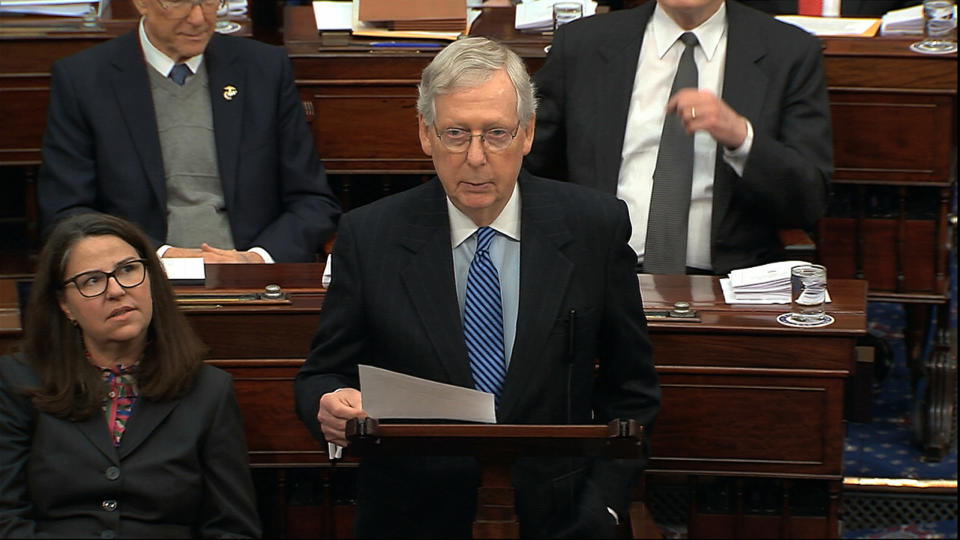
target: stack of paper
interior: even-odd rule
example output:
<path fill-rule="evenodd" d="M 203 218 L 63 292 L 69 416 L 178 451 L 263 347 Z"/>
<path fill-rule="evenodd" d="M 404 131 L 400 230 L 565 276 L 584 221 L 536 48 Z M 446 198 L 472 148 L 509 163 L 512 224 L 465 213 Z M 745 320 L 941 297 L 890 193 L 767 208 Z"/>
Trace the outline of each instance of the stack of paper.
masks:
<path fill-rule="evenodd" d="M 81 17 L 87 14 L 91 8 L 97 9 L 101 3 L 88 0 L 1 0 L 0 5 L 0 13 L 17 13 L 37 15 L 47 15 L 65 17 Z"/>
<path fill-rule="evenodd" d="M 881 29 L 881 35 L 889 36 L 894 35 L 923 35 L 923 5 L 915 5 L 909 7 L 887 12 L 882 18 Z M 953 20 L 956 21 L 957 17 L 957 6 L 953 5 Z"/>
<path fill-rule="evenodd" d="M 791 300 L 791 268 L 795 266 L 811 264 L 805 261 L 790 260 L 730 271 L 727 278 L 721 278 L 720 283 L 725 302 L 729 304 L 789 304 Z M 828 291 L 825 291 L 825 302 L 830 303 L 831 299 Z"/>
<path fill-rule="evenodd" d="M 783 261 L 764 265 L 730 271 L 728 278 L 720 280 L 725 300 L 729 304 L 741 303 L 756 304 L 785 304 L 790 303 L 791 288 L 790 279 L 790 272 L 792 267 L 809 263 L 802 261 Z"/>
<path fill-rule="evenodd" d="M 560 0 L 529 0 L 516 5 L 515 28 L 521 31 L 535 33 L 553 31 L 553 4 Z M 597 3 L 593 0 L 575 0 L 583 5 L 583 17 L 591 16 L 596 13 Z"/>
<path fill-rule="evenodd" d="M 852 36 L 871 37 L 875 35 L 881 23 L 881 19 L 871 18 L 851 18 L 829 17 L 819 17 L 792 15 L 777 15 L 776 20 L 796 26 L 816 36 Z"/>
<path fill-rule="evenodd" d="M 922 5 L 916 5 L 910 7 L 889 11 L 881 18 L 881 35 L 915 35 L 923 33 L 923 18 Z"/>

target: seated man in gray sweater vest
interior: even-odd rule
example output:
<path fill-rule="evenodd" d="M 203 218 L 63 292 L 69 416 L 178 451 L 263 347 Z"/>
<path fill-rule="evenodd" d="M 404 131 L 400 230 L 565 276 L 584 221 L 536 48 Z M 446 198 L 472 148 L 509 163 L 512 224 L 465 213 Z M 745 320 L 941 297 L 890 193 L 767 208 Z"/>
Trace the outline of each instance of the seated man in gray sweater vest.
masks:
<path fill-rule="evenodd" d="M 60 218 L 79 212 L 96 211 L 117 215 L 135 222 L 149 235 L 162 257 L 203 257 L 206 262 L 313 262 L 335 230 L 341 208 L 329 186 L 304 115 L 285 50 L 247 39 L 215 34 L 216 12 L 222 0 L 133 0 L 142 17 L 138 29 L 54 63 L 41 169 L 37 188 L 41 222 L 45 232 Z"/>

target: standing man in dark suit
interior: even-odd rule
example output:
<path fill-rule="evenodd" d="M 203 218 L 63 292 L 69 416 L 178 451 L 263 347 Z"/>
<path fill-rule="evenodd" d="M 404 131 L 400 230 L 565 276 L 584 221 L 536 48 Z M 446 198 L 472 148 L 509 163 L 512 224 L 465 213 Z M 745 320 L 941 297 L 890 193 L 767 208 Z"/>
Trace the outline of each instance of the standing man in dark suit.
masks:
<path fill-rule="evenodd" d="M 529 151 L 534 133 L 536 102 L 531 81 L 520 58 L 504 46 L 484 38 L 468 38 L 449 45 L 424 70 L 419 89 L 419 133 L 423 151 L 432 157 L 438 176 L 422 185 L 350 212 L 342 220 L 333 257 L 335 270 L 312 348 L 295 384 L 298 414 L 318 440 L 345 445 L 344 427 L 347 419 L 364 416 L 357 364 L 367 364 L 446 383 L 489 391 L 497 397 L 499 423 L 546 424 L 604 423 L 614 418 L 634 419 L 649 429 L 659 409 L 660 396 L 632 253 L 627 243 L 630 227 L 625 206 L 613 197 L 578 186 L 539 179 L 520 170 L 523 156 Z M 357 537 L 470 537 L 480 471 L 473 458 L 405 458 L 363 460 L 359 473 L 356 531 Z M 643 461 L 564 459 L 518 461 L 514 471 L 521 535 L 529 537 L 606 537 L 612 535 L 617 518 L 625 516 Z M 477 312 L 489 307 L 487 324 L 477 325 Z"/>
<path fill-rule="evenodd" d="M 133 0 L 142 17 L 137 30 L 59 61 L 52 68 L 51 93 L 38 189 L 41 222 L 47 231 L 54 222 L 76 212 L 100 211 L 129 219 L 141 226 L 164 257 L 202 257 L 209 262 L 281 262 L 312 261 L 335 229 L 341 208 L 330 190 L 307 125 L 285 50 L 249 40 L 214 34 L 217 9 L 222 0 Z"/>
<path fill-rule="evenodd" d="M 825 211 L 832 168 L 832 134 L 820 43 L 815 37 L 731 0 L 656 0 L 631 9 L 588 18 L 565 25 L 556 35 L 544 66 L 535 74 L 541 101 L 535 143 L 524 164 L 533 173 L 593 187 L 616 195 L 627 203 L 633 226 L 631 245 L 644 263 L 656 163 L 665 120 L 674 115 L 693 139 L 692 168 L 685 252 L 686 272 L 721 273 L 774 260 L 778 247 L 777 228 L 811 228 Z M 680 37 L 687 32 L 694 35 L 693 57 L 699 77 L 697 86 L 680 90 L 671 96 L 671 85 L 686 46 Z M 678 273 L 685 271 L 682 258 Z"/>

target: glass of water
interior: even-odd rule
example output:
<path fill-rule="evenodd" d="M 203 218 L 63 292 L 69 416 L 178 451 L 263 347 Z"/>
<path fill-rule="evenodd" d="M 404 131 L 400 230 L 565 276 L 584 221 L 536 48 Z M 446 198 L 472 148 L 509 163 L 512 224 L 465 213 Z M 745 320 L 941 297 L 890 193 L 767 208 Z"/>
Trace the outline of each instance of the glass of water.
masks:
<path fill-rule="evenodd" d="M 923 0 L 923 24 L 924 40 L 914 43 L 910 47 L 912 51 L 928 54 L 944 54 L 953 52 L 957 50 L 957 23 L 955 5 L 954 0 Z"/>
<path fill-rule="evenodd" d="M 579 2 L 556 2 L 553 6 L 553 30 L 555 31 L 562 25 L 582 17 L 583 13 L 583 5 Z"/>
<path fill-rule="evenodd" d="M 215 30 L 219 33 L 225 34 L 235 32 L 241 28 L 240 24 L 233 21 L 229 20 L 229 0 L 222 0 L 219 5 L 217 13 L 217 20 Z"/>
<path fill-rule="evenodd" d="M 825 320 L 824 305 L 826 298 L 827 276 L 826 267 L 819 265 L 810 264 L 795 266 L 791 270 L 791 311 L 788 318 L 790 322 L 799 325 L 806 325 L 819 324 Z"/>

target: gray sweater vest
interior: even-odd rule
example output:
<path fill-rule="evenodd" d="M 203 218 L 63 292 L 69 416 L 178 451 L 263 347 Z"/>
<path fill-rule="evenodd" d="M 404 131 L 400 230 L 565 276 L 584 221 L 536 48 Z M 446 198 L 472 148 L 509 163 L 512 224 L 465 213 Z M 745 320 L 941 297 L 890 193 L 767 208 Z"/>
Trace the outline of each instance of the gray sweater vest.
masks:
<path fill-rule="evenodd" d="M 202 242 L 224 249 L 234 249 L 234 244 L 217 163 L 217 157 L 208 80 L 205 67 L 202 63 L 200 69 L 181 86 L 152 69 L 148 69 L 165 174 L 167 202 L 167 244 L 178 247 L 199 248 Z"/>

